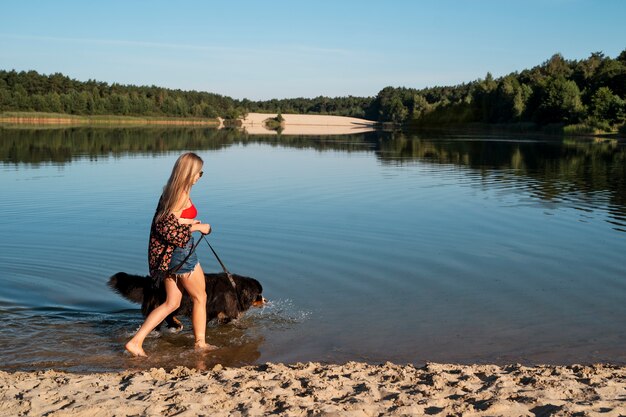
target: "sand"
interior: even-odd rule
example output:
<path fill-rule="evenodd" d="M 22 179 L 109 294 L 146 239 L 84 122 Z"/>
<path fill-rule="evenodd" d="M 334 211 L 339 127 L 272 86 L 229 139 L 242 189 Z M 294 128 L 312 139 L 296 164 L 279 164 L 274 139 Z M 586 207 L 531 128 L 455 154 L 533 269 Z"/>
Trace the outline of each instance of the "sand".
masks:
<path fill-rule="evenodd" d="M 336 135 L 362 133 L 375 130 L 376 122 L 358 118 L 337 116 L 321 115 L 283 114 L 284 122 L 284 128 L 281 133 L 285 135 Z M 264 127 L 264 122 L 266 119 L 276 117 L 276 113 L 271 114 L 261 113 L 249 113 L 242 121 L 242 127 L 250 134 L 277 134 L 277 133 Z"/>
<path fill-rule="evenodd" d="M 520 366 L 426 364 L 423 368 L 388 363 L 379 365 L 350 362 L 343 365 L 328 365 L 309 363 L 289 365 L 269 364 L 239 368 L 222 368 L 220 364 L 208 372 L 179 367 L 169 372 L 157 368 L 149 371 L 93 374 L 72 374 L 54 371 L 30 372 L 0 372 L 0 416 L 126 416 L 135 415 L 194 416 L 199 415 L 222 416 L 258 416 L 271 414 L 289 416 L 415 416 L 419 415 L 508 416 L 615 416 L 626 415 L 626 367 L 606 365 L 584 366 Z"/>
<path fill-rule="evenodd" d="M 376 122 L 358 118 L 337 116 L 321 115 L 283 114 L 284 121 L 284 128 L 281 133 L 287 135 L 336 135 L 362 133 L 375 130 Z M 0 123 L 6 123 L 10 125 L 87 125 L 91 124 L 98 125 L 150 125 L 197 126 L 224 127 L 224 121 L 221 117 L 216 120 L 158 119 L 151 119 L 115 117 L 110 119 L 96 116 L 70 117 L 38 117 L 12 116 L 10 117 L 0 117 Z M 261 113 L 249 113 L 242 121 L 242 126 L 248 134 L 259 135 L 277 135 L 276 131 L 267 129 L 264 124 L 265 119 L 276 117 L 276 113 L 271 114 Z"/>

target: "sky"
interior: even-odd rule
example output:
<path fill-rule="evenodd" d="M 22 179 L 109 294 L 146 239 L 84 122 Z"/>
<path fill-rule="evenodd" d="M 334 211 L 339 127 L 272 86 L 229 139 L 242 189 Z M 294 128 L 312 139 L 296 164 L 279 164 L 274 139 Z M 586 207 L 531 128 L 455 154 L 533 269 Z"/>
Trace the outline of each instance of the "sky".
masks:
<path fill-rule="evenodd" d="M 358 96 L 374 96 L 385 86 L 420 88 L 457 84 L 483 78 L 488 71 L 497 77 L 538 65 L 560 52 L 566 59 L 584 59 L 596 51 L 615 58 L 626 46 L 626 0 L 443 0 L 435 1 L 403 0 L 227 1 L 132 1 L 6 0 L 1 2 L 0 49 L 0 70 L 34 70 L 47 75 L 58 72 L 81 81 L 92 79 L 112 83 L 159 86 L 175 89 L 205 91 L 240 99 L 263 100 L 274 98 Z"/>

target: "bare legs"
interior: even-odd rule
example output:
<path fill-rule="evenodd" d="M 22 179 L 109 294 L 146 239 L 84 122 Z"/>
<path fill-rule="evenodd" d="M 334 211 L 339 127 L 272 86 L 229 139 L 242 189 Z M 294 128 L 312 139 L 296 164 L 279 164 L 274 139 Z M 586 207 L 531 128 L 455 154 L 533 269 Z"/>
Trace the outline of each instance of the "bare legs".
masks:
<path fill-rule="evenodd" d="M 198 263 L 195 268 L 187 277 L 179 279 L 177 284 L 173 278 L 166 278 L 164 281 L 166 292 L 166 301 L 151 312 L 133 338 L 126 343 L 125 347 L 129 352 L 135 356 L 147 356 L 142 347 L 143 342 L 147 335 L 171 313 L 179 307 L 182 299 L 182 289 L 184 288 L 193 300 L 192 323 L 195 339 L 195 346 L 199 349 L 207 349 L 215 347 L 206 344 L 205 338 L 206 326 L 206 295 L 204 274 L 200 265 Z"/>
<path fill-rule="evenodd" d="M 135 356 L 147 356 L 142 347 L 143 342 L 146 336 L 171 313 L 178 308 L 182 299 L 182 292 L 173 278 L 166 278 L 164 281 L 166 292 L 166 301 L 151 312 L 135 335 L 125 346 L 126 350 Z"/>
<path fill-rule="evenodd" d="M 216 347 L 207 344 L 205 340 L 206 324 L 206 303 L 207 299 L 205 287 L 205 279 L 203 271 L 199 263 L 195 267 L 188 277 L 179 280 L 191 298 L 193 303 L 192 314 L 192 325 L 195 338 L 195 345 L 197 349 L 211 349 Z"/>

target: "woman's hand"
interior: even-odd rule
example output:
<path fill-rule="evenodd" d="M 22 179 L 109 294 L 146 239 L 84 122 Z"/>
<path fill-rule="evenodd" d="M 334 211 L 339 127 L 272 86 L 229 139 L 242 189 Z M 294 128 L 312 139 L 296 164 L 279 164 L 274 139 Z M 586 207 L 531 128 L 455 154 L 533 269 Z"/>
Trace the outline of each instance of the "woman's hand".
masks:
<path fill-rule="evenodd" d="M 205 235 L 207 235 L 211 233 L 211 227 L 209 224 L 205 224 L 198 222 L 192 225 L 190 230 L 193 232 L 198 231 L 204 234 Z"/>

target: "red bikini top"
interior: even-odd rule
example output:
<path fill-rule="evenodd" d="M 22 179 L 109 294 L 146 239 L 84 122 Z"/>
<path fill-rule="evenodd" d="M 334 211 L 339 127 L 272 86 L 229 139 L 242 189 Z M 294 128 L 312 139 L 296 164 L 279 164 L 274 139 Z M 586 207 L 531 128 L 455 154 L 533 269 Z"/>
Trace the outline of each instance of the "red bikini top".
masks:
<path fill-rule="evenodd" d="M 182 211 L 180 216 L 181 218 L 190 219 L 194 219 L 197 215 L 197 210 L 193 204 L 190 199 L 191 205 L 191 206 L 187 208 Z"/>

